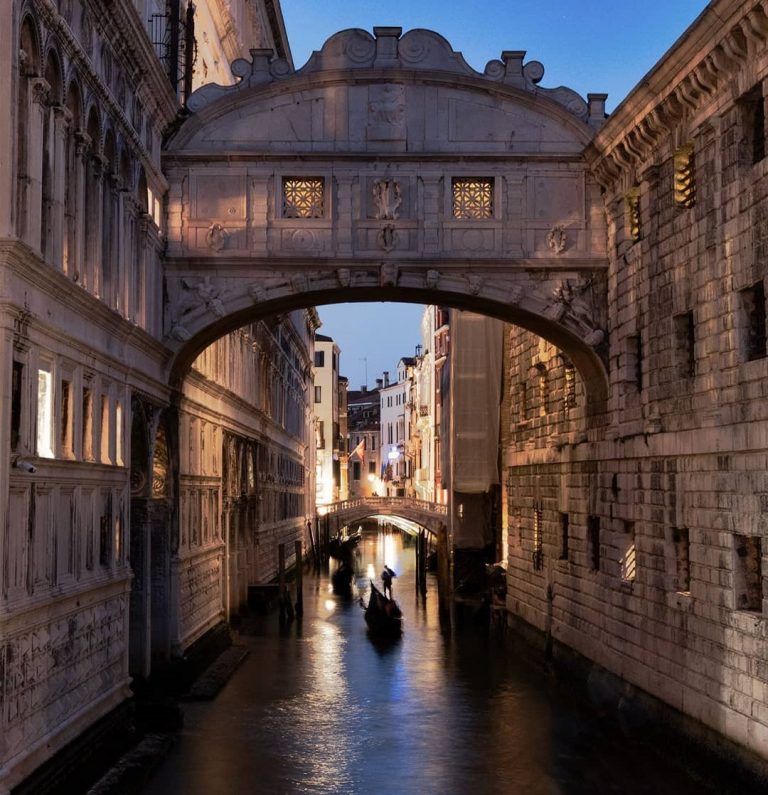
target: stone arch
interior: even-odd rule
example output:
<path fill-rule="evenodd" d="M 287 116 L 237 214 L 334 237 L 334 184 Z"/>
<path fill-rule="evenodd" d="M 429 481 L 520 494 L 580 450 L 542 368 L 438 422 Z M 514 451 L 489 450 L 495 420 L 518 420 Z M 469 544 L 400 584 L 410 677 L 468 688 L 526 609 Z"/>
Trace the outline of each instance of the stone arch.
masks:
<path fill-rule="evenodd" d="M 477 73 L 439 34 L 420 29 L 376 28 L 373 33 L 351 29 L 333 35 L 300 70 L 262 50 L 231 65 L 238 82 L 231 86 L 203 86 L 187 100 L 191 115 L 174 133 L 166 150 L 169 196 L 165 338 L 173 353 L 169 376 L 176 386 L 196 354 L 215 338 L 254 319 L 300 307 L 355 301 L 404 301 L 442 304 L 496 317 L 540 334 L 566 353 L 582 375 L 591 417 L 602 414 L 608 391 L 605 319 L 607 308 L 607 240 L 601 194 L 584 153 L 605 114 L 601 98 L 585 101 L 569 88 L 542 88 L 543 66 L 518 52 L 506 52 Z M 314 191 L 309 214 L 294 214 L 284 193 L 295 184 L 297 190 Z M 458 206 L 464 189 L 483 212 Z"/>
<path fill-rule="evenodd" d="M 53 105 L 61 105 L 64 101 L 64 71 L 57 41 L 53 37 L 46 43 L 44 77 L 49 85 L 49 102 Z"/>
<path fill-rule="evenodd" d="M 34 14 L 30 11 L 25 11 L 22 15 L 20 27 L 19 42 L 19 51 L 24 54 L 20 56 L 22 61 L 20 65 L 25 75 L 40 75 L 41 71 L 42 57 L 41 43 L 42 39 L 40 29 Z"/>

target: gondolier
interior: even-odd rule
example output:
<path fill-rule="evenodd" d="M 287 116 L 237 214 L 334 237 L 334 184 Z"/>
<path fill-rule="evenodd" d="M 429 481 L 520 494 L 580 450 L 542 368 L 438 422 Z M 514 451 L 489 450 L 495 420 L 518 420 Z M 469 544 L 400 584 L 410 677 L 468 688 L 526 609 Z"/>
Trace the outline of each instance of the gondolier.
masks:
<path fill-rule="evenodd" d="M 395 572 L 385 564 L 381 577 L 383 585 L 383 594 L 392 598 L 392 579 L 397 576 Z"/>

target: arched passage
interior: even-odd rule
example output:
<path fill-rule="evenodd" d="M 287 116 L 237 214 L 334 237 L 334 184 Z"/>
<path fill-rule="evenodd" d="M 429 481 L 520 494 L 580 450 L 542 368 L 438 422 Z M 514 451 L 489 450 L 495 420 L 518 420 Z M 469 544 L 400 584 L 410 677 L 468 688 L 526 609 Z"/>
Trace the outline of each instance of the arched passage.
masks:
<path fill-rule="evenodd" d="M 374 34 L 352 29 L 334 35 L 298 72 L 266 51 L 254 51 L 253 62 L 236 61 L 231 68 L 240 81 L 231 87 L 205 86 L 188 100 L 192 114 L 172 138 L 164 158 L 169 181 L 166 341 L 172 352 L 168 375 L 177 386 L 196 354 L 217 337 L 252 320 L 302 307 L 342 302 L 386 300 L 437 303 L 493 316 L 533 331 L 561 348 L 583 375 L 591 415 L 600 414 L 609 389 L 605 371 L 606 243 L 603 203 L 582 153 L 605 114 L 598 95 L 586 102 L 568 88 L 542 89 L 543 67 L 535 61 L 524 64 L 522 53 L 506 53 L 481 73 L 471 69 L 446 40 L 431 31 L 376 28 Z"/>

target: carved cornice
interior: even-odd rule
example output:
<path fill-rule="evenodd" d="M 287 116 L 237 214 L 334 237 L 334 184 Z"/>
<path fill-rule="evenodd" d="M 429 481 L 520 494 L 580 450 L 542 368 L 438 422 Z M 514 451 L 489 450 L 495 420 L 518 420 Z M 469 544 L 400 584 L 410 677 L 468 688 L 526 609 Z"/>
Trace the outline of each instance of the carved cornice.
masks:
<path fill-rule="evenodd" d="M 604 187 L 609 187 L 623 175 L 630 179 L 653 158 L 660 143 L 680 126 L 692 118 L 746 66 L 753 67 L 768 41 L 768 0 L 742 0 L 735 9 L 733 0 L 715 0 L 682 36 L 668 55 L 651 70 L 620 105 L 599 131 L 585 153 L 598 182 Z"/>

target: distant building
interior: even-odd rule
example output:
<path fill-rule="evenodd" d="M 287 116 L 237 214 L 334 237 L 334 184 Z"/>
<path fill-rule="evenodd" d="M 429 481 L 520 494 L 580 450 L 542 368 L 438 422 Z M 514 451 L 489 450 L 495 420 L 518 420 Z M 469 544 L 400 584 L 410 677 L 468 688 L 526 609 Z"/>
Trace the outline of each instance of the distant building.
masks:
<path fill-rule="evenodd" d="M 348 439 L 349 459 L 348 464 L 350 497 L 380 496 L 384 493 L 381 472 L 380 413 L 379 390 L 384 381 L 378 379 L 376 389 L 369 390 L 364 386 L 358 391 L 349 391 L 348 396 Z"/>
<path fill-rule="evenodd" d="M 410 437 L 410 415 L 408 407 L 414 362 L 413 358 L 403 358 L 398 364 L 397 381 L 390 385 L 388 372 L 384 372 L 384 384 L 380 391 L 381 421 L 380 433 L 381 437 L 382 477 L 387 496 L 406 496 L 409 486 L 411 465 L 405 451 Z"/>
<path fill-rule="evenodd" d="M 315 334 L 314 371 L 314 391 L 313 400 L 316 425 L 316 505 L 323 505 L 339 500 L 341 493 L 341 482 L 339 406 L 339 365 L 340 349 L 333 339 L 325 335 Z"/>

